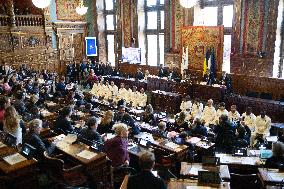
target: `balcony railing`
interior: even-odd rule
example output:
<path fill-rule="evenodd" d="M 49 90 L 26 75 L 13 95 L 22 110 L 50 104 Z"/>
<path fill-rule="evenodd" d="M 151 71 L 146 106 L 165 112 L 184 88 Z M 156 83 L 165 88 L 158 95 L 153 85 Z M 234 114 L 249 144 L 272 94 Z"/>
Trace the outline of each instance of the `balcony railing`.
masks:
<path fill-rule="evenodd" d="M 41 15 L 16 15 L 15 18 L 16 26 L 42 26 L 43 24 L 43 19 Z M 9 24 L 9 17 L 6 15 L 0 15 L 0 26 L 8 26 Z"/>

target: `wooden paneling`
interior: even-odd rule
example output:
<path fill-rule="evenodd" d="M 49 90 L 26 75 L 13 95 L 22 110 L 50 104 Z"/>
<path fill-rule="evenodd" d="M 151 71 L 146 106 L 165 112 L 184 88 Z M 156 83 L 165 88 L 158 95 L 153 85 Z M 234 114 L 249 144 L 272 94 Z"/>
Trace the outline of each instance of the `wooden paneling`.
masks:
<path fill-rule="evenodd" d="M 0 28 L 0 40 L 1 44 L 0 49 L 0 62 L 12 65 L 17 68 L 22 64 L 27 64 L 31 69 L 38 70 L 46 69 L 52 71 L 57 71 L 57 52 L 51 48 L 52 44 L 50 35 L 46 35 L 44 31 L 42 26 L 20 26 L 16 28 L 10 28 L 5 26 Z"/>
<path fill-rule="evenodd" d="M 273 99 L 276 100 L 284 99 L 284 80 L 273 78 L 254 76 L 247 75 L 243 74 L 230 74 L 232 78 L 233 91 L 238 94 L 242 95 L 246 95 L 247 91 L 248 92 L 267 93 L 271 94 Z M 151 75 L 158 75 L 158 71 L 159 69 L 158 67 L 142 65 L 130 64 L 126 63 L 122 63 L 121 65 L 120 63 L 120 72 L 126 76 L 128 75 L 132 76 L 136 73 L 138 67 L 140 67 L 144 73 L 147 68 L 149 70 Z M 189 71 L 193 76 L 197 78 L 198 81 L 202 81 L 203 77 L 202 76 L 202 71 L 198 70 L 189 70 Z M 220 76 L 220 73 L 217 74 Z"/>

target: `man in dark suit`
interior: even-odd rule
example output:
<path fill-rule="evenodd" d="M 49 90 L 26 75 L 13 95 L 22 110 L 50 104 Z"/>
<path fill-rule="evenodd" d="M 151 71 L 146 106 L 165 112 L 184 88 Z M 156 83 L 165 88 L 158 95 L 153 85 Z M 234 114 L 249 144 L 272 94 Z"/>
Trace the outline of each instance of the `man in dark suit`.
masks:
<path fill-rule="evenodd" d="M 87 126 L 86 128 L 82 129 L 78 137 L 79 137 L 79 140 L 82 140 L 84 143 L 85 139 L 87 141 L 93 142 L 94 141 L 101 143 L 103 142 L 102 139 L 102 138 L 98 132 L 97 131 L 98 122 L 96 117 L 90 117 L 87 122 L 86 124 Z"/>
<path fill-rule="evenodd" d="M 155 158 L 153 153 L 147 151 L 142 154 L 141 154 L 139 162 L 140 163 L 140 167 L 142 171 L 138 174 L 133 176 L 130 176 L 128 182 L 127 189 L 166 189 L 166 186 L 163 180 L 154 176 L 152 172 L 151 172 L 154 166 L 155 162 Z"/>
<path fill-rule="evenodd" d="M 60 115 L 57 118 L 55 124 L 55 130 L 57 133 L 66 134 L 73 132 L 74 129 L 72 125 L 70 120 L 69 119 L 72 113 L 72 108 L 68 106 L 67 106 L 63 108 Z"/>
<path fill-rule="evenodd" d="M 136 78 L 137 80 L 141 80 L 144 79 L 144 75 L 142 71 L 141 72 L 141 68 L 139 68 L 137 69 Z"/>

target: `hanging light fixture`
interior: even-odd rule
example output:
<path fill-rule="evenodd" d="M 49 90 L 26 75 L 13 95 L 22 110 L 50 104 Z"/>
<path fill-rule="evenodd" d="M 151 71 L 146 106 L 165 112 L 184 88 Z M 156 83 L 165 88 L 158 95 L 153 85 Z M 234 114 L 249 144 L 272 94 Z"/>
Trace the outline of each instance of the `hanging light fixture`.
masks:
<path fill-rule="evenodd" d="M 50 4 L 51 0 L 32 0 L 33 4 L 37 7 L 42 9 L 48 7 Z"/>
<path fill-rule="evenodd" d="M 185 8 L 190 8 L 194 6 L 198 3 L 198 0 L 180 0 L 180 5 L 184 7 Z"/>
<path fill-rule="evenodd" d="M 76 7 L 76 11 L 79 15 L 83 15 L 87 13 L 88 7 L 85 7 L 84 4 L 83 0 L 81 0 L 78 7 Z"/>

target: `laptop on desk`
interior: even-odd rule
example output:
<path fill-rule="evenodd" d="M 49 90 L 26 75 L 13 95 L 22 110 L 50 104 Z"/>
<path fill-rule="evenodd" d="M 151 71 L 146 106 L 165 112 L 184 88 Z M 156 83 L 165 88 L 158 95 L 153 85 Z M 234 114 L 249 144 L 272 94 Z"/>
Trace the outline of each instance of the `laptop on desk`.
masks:
<path fill-rule="evenodd" d="M 25 143 L 22 147 L 21 151 L 20 155 L 21 154 L 28 159 L 32 159 L 36 150 L 34 147 L 29 144 Z"/>
<path fill-rule="evenodd" d="M 220 165 L 220 157 L 210 156 L 202 156 L 202 165 L 207 166 L 216 166 Z"/>
<path fill-rule="evenodd" d="M 204 183 L 208 184 L 206 183 L 215 184 L 220 184 L 222 180 L 220 176 L 220 173 L 216 172 L 206 171 L 198 171 L 198 183 Z"/>

